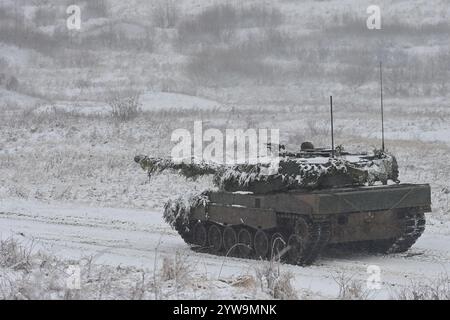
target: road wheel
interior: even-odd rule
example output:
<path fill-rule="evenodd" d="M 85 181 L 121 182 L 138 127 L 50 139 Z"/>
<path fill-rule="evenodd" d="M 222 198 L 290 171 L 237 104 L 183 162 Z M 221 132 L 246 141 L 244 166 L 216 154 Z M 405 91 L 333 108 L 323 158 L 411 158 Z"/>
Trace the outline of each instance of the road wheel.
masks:
<path fill-rule="evenodd" d="M 226 254 L 228 254 L 232 255 L 236 250 L 235 250 L 238 239 L 236 232 L 233 227 L 229 226 L 227 227 L 226 227 L 223 234 L 223 238 L 224 246 Z"/>
<path fill-rule="evenodd" d="M 266 232 L 262 231 L 263 230 L 258 230 L 255 235 L 254 240 L 254 246 L 256 257 L 265 259 L 267 257 L 269 250 L 269 240 L 267 235 Z"/>
<path fill-rule="evenodd" d="M 249 257 L 252 251 L 252 246 L 253 242 L 252 235 L 249 230 L 245 228 L 241 228 L 238 234 L 238 242 L 239 244 L 238 248 L 239 256 L 245 258 Z"/>
<path fill-rule="evenodd" d="M 200 222 L 198 222 L 194 225 L 193 232 L 193 244 L 194 244 L 201 247 L 205 247 L 207 244 L 207 232 L 204 223 Z"/>
<path fill-rule="evenodd" d="M 208 242 L 209 246 L 213 252 L 217 253 L 218 252 L 222 249 L 223 245 L 221 228 L 214 224 L 209 227 L 208 232 Z"/>

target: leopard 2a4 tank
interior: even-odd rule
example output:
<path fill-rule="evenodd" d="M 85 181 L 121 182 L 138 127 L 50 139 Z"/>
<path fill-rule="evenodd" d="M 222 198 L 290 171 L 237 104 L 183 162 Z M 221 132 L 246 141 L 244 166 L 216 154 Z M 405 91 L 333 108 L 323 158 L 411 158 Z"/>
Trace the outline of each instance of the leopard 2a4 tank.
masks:
<path fill-rule="evenodd" d="M 308 265 L 314 262 L 327 245 L 342 244 L 365 244 L 372 252 L 397 253 L 407 251 L 422 234 L 425 228 L 425 213 L 431 211 L 431 193 L 429 184 L 401 184 L 398 179 L 398 168 L 396 158 L 385 151 L 377 150 L 370 154 L 351 154 L 340 150 L 315 148 L 309 143 L 304 143 L 298 152 L 281 152 L 278 171 L 271 174 L 263 173 L 264 164 L 227 166 L 201 162 L 174 163 L 169 159 L 153 158 L 145 156 L 136 156 L 135 161 L 151 175 L 166 170 L 173 170 L 187 177 L 212 175 L 216 188 L 186 199 L 169 200 L 165 205 L 164 218 L 188 244 L 212 254 L 238 256 L 244 258 L 280 259 L 289 263 L 299 265 Z"/>

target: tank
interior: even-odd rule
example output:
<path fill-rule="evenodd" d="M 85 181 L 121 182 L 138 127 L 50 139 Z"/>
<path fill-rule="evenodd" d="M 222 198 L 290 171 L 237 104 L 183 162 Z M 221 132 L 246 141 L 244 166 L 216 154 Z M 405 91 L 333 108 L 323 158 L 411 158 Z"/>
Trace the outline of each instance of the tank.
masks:
<path fill-rule="evenodd" d="M 431 193 L 429 184 L 402 184 L 398 179 L 398 167 L 395 157 L 383 151 L 377 150 L 369 154 L 350 154 L 338 148 L 334 150 L 315 148 L 309 143 L 303 143 L 300 152 L 280 152 L 279 166 L 276 172 L 269 174 L 263 170 L 267 164 L 225 166 L 204 162 L 189 162 L 175 163 L 168 159 L 152 158 L 145 156 L 136 156 L 134 160 L 151 175 L 167 170 L 174 170 L 185 177 L 194 178 L 203 175 L 212 175 L 216 188 L 186 199 L 181 197 L 167 202 L 164 207 L 164 218 L 192 248 L 213 254 L 261 259 L 275 259 L 297 265 L 308 265 L 313 263 L 328 245 L 360 245 L 375 253 L 398 253 L 407 251 L 425 230 L 425 213 L 431 211 Z"/>

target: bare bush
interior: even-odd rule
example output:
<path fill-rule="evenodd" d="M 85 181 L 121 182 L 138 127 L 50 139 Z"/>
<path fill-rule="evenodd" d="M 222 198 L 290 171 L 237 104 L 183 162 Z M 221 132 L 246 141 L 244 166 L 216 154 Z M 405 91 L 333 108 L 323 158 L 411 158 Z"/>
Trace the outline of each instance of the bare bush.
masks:
<path fill-rule="evenodd" d="M 256 282 L 255 278 L 251 275 L 242 275 L 233 280 L 231 283 L 232 286 L 235 287 L 243 288 L 248 289 L 254 289 L 256 286 Z"/>
<path fill-rule="evenodd" d="M 425 282 L 412 283 L 411 285 L 406 287 L 395 293 L 392 297 L 393 299 L 402 300 L 450 300 L 450 279 L 448 274 L 442 274 L 436 279 L 431 281 Z"/>
<path fill-rule="evenodd" d="M 30 267 L 31 263 L 30 259 L 33 249 L 32 245 L 28 249 L 19 244 L 18 241 L 12 238 L 9 238 L 5 240 L 0 240 L 0 267 L 10 268 L 16 270 L 26 270 Z"/>
<path fill-rule="evenodd" d="M 113 119 L 120 121 L 128 121 L 136 118 L 140 113 L 139 94 L 131 94 L 126 96 L 115 95 L 113 98 L 109 99 L 108 103 L 111 109 L 111 115 Z"/>
<path fill-rule="evenodd" d="M 338 284 L 339 288 L 339 293 L 337 298 L 343 300 L 365 300 L 369 298 L 370 292 L 365 287 L 365 281 L 359 281 L 354 279 L 350 276 L 348 276 L 344 273 L 341 273 L 333 277 L 334 281 Z"/>
<path fill-rule="evenodd" d="M 293 287 L 291 282 L 293 278 L 292 273 L 288 272 L 281 272 L 280 269 L 279 263 L 272 259 L 273 260 L 264 263 L 262 267 L 256 269 L 256 278 L 260 285 L 262 291 L 267 293 L 275 299 L 285 300 L 298 299 L 298 296 L 295 289 Z"/>
<path fill-rule="evenodd" d="M 0 241 L 0 299 L 13 300 L 70 299 L 146 299 L 152 287 L 146 277 L 146 271 L 128 267 L 115 267 L 93 264 L 93 258 L 72 261 L 60 260 L 54 256 L 39 252 L 32 252 L 33 246 L 23 246 L 13 239 Z M 80 288 L 73 287 L 69 278 L 72 274 L 69 267 L 80 267 Z"/>
<path fill-rule="evenodd" d="M 191 266 L 188 261 L 187 256 L 184 256 L 177 252 L 175 258 L 169 257 L 164 257 L 163 260 L 161 270 L 161 279 L 164 281 L 168 281 L 173 280 L 177 283 L 186 283 L 192 271 Z"/>

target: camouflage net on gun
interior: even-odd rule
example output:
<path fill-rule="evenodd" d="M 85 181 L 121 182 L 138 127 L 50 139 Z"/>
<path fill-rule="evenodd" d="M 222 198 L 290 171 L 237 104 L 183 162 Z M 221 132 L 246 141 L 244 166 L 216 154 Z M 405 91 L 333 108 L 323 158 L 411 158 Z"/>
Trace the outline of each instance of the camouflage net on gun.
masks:
<path fill-rule="evenodd" d="M 204 161 L 197 162 L 193 161 L 187 162 L 174 162 L 169 159 L 159 158 L 153 158 L 145 156 L 136 156 L 135 160 L 151 176 L 167 170 L 172 170 L 185 177 L 194 179 L 204 175 L 213 175 L 213 183 L 218 189 L 231 192 L 238 191 L 250 191 L 256 193 L 265 193 L 292 189 L 307 188 L 314 189 L 323 186 L 334 186 L 332 182 L 326 181 L 337 177 L 349 185 L 372 185 L 377 182 L 387 183 L 389 179 L 398 183 L 398 167 L 395 157 L 387 153 L 377 151 L 371 156 L 354 155 L 342 156 L 336 158 L 318 157 L 307 158 L 285 157 L 280 158 L 278 172 L 271 174 L 265 174 L 269 164 L 259 164 L 221 165 Z"/>

